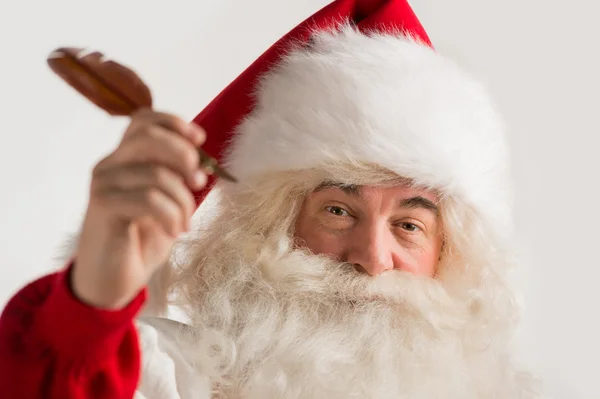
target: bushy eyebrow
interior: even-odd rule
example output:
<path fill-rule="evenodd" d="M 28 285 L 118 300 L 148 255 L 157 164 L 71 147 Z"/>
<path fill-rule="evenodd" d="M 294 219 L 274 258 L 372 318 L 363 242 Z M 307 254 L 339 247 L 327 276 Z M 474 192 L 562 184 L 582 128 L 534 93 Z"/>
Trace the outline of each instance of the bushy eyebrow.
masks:
<path fill-rule="evenodd" d="M 398 206 L 404 208 L 415 209 L 419 208 L 431 211 L 433 213 L 437 216 L 439 216 L 439 209 L 437 205 L 428 199 L 421 196 L 417 196 L 409 198 L 399 201 Z"/>
<path fill-rule="evenodd" d="M 360 197 L 360 193 L 358 185 L 353 185 L 335 182 L 327 181 L 320 184 L 314 191 L 316 192 L 324 190 L 330 188 L 337 188 L 343 191 L 347 194 Z"/>
<path fill-rule="evenodd" d="M 435 203 L 428 199 L 421 196 L 416 196 L 400 200 L 397 207 L 413 209 L 424 209 L 432 212 L 437 216 L 439 216 L 439 208 Z M 361 194 L 359 186 L 333 182 L 324 182 L 315 189 L 315 191 L 320 191 L 329 188 L 337 188 L 352 196 L 356 196 L 360 198 Z"/>

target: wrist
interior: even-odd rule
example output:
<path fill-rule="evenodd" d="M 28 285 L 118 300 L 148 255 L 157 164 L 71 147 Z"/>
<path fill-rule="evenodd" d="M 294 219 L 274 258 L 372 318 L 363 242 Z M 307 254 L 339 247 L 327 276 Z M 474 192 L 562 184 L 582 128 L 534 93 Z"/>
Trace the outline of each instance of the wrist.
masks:
<path fill-rule="evenodd" d="M 94 276 L 89 273 L 90 268 L 83 267 L 74 261 L 68 282 L 72 293 L 76 299 L 86 305 L 100 310 L 117 311 L 126 307 L 136 296 L 141 291 L 143 287 L 137 290 L 128 289 L 124 289 L 123 285 L 119 283 L 118 279 L 111 279 L 114 281 L 103 281 L 107 279 L 102 276 Z"/>

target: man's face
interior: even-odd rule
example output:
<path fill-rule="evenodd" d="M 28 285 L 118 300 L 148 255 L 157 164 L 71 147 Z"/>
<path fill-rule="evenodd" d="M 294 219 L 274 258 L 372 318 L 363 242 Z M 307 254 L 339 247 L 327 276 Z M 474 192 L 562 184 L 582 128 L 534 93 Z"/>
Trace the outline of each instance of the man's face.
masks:
<path fill-rule="evenodd" d="M 374 276 L 393 269 L 399 269 L 420 275 L 433 276 L 436 272 L 442 245 L 441 225 L 437 205 L 437 197 L 434 193 L 402 185 L 389 188 L 369 186 L 345 186 L 327 185 L 319 188 L 307 196 L 302 206 L 296 225 L 295 236 L 302 244 L 316 254 L 329 255 L 337 260 L 355 265 L 357 270 Z"/>

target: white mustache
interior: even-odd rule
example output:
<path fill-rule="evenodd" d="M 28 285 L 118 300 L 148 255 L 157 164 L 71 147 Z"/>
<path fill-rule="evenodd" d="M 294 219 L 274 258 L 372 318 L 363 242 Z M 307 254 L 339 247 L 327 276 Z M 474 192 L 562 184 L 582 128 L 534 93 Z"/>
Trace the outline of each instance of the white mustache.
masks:
<path fill-rule="evenodd" d="M 418 313 L 436 328 L 459 328 L 468 316 L 466 304 L 459 302 L 449 294 L 440 280 L 426 276 L 420 276 L 400 270 L 391 270 L 374 277 L 357 271 L 353 265 L 334 261 L 324 256 L 310 254 L 300 250 L 294 250 L 273 263 L 264 266 L 267 280 L 271 282 L 277 291 L 289 298 L 300 297 L 317 302 L 337 303 L 341 306 L 347 305 L 396 307 L 414 313 Z"/>

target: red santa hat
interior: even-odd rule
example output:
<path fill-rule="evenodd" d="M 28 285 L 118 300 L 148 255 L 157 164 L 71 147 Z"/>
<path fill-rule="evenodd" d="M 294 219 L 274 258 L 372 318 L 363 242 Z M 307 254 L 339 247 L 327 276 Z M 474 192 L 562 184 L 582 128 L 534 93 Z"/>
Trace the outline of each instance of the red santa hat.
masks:
<path fill-rule="evenodd" d="M 330 162 L 359 162 L 374 163 L 425 186 L 433 187 L 475 209 L 492 231 L 502 236 L 508 235 L 510 227 L 510 193 L 508 181 L 508 154 L 501 122 L 484 87 L 451 61 L 434 50 L 425 31 L 406 0 L 336 0 L 298 25 L 264 53 L 197 115 L 194 121 L 206 130 L 208 139 L 203 148 L 240 181 L 249 181 L 265 173 L 317 167 Z M 207 189 L 197 194 L 199 204 L 212 186 L 212 180 Z"/>

